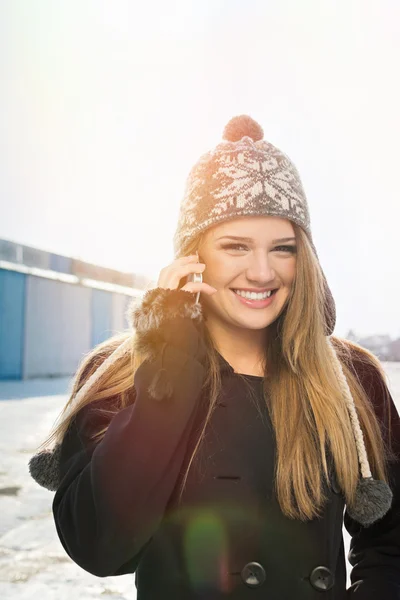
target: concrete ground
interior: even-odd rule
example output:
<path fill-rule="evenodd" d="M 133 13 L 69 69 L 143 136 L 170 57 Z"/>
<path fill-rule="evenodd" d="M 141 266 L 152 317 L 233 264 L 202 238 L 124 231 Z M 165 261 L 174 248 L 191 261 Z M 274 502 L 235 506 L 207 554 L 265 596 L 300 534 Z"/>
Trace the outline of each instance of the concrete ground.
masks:
<path fill-rule="evenodd" d="M 133 574 L 118 577 L 98 578 L 86 572 L 72 562 L 65 552 L 57 536 L 52 516 L 51 505 L 54 494 L 38 486 L 29 475 L 27 464 L 30 457 L 45 438 L 66 401 L 71 379 L 51 379 L 19 382 L 0 382 L 0 579 L 0 597 L 4 600 L 69 600 L 77 598 L 84 600 L 102 597 L 117 600 L 132 600 L 137 597 Z M 400 363 L 382 363 L 389 377 L 389 388 L 400 412 Z M 349 546 L 349 535 L 344 531 L 346 554 Z"/>

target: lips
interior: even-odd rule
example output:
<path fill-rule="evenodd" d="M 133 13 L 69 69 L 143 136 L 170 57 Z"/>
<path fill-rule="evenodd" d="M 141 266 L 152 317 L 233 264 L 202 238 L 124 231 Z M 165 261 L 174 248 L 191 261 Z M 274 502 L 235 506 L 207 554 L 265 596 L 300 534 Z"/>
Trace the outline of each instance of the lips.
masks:
<path fill-rule="evenodd" d="M 232 289 L 233 294 L 235 295 L 236 301 L 240 302 L 243 305 L 253 309 L 263 309 L 268 307 L 274 303 L 274 296 L 276 295 L 276 291 L 271 293 L 268 297 L 259 299 L 254 299 L 248 298 L 237 293 Z"/>

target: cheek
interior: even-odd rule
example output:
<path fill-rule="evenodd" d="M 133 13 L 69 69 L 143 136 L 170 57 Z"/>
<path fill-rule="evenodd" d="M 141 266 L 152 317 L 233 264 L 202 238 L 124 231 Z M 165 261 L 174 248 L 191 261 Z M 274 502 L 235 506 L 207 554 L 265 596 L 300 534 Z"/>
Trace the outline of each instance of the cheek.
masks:
<path fill-rule="evenodd" d="M 292 284 L 295 278 L 296 274 L 296 261 L 294 260 L 283 267 L 280 272 L 280 275 L 285 283 L 288 285 Z"/>
<path fill-rule="evenodd" d="M 235 275 L 231 265 L 227 264 L 227 262 L 220 259 L 213 258 L 212 265 L 207 265 L 207 262 L 205 260 L 206 267 L 204 273 L 204 281 L 211 284 L 211 285 L 218 284 L 222 286 L 231 280 Z"/>

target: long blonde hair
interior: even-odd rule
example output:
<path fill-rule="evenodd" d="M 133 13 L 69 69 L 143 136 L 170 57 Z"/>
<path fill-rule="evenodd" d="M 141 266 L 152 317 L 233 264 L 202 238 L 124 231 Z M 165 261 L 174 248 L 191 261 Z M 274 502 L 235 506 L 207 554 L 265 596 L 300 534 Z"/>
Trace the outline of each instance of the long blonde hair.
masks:
<path fill-rule="evenodd" d="M 276 442 L 275 482 L 277 498 L 283 513 L 287 516 L 305 521 L 320 515 L 327 499 L 323 489 L 323 480 L 330 478 L 326 449 L 330 451 L 338 482 L 349 505 L 353 503 L 359 475 L 358 455 L 348 409 L 333 366 L 325 334 L 324 305 L 324 289 L 321 269 L 303 230 L 293 223 L 297 244 L 297 263 L 296 278 L 286 305 L 279 317 L 268 327 L 268 341 L 265 357 L 264 397 L 274 429 Z M 109 339 L 97 346 L 85 356 L 77 372 L 70 397 L 50 435 L 40 447 L 61 442 L 73 418 L 87 404 L 106 400 L 107 407 L 100 409 L 109 416 L 108 424 L 114 414 L 134 401 L 133 387 L 135 371 L 145 359 L 135 350 L 135 333 L 125 332 Z M 388 482 L 387 461 L 393 457 L 389 447 L 385 444 L 372 404 L 360 382 L 353 365 L 354 357 L 369 369 L 374 369 L 385 382 L 385 373 L 377 357 L 369 351 L 355 343 L 335 336 L 330 337 L 345 374 L 358 414 L 372 473 L 375 478 Z M 203 386 L 208 395 L 207 414 L 183 479 L 180 494 L 181 499 L 190 469 L 204 437 L 220 392 L 221 382 L 219 358 L 211 336 L 205 326 L 205 342 L 208 350 L 207 355 L 206 377 Z M 111 353 L 131 336 L 132 342 L 130 351 L 121 355 L 79 402 L 74 404 L 75 395 L 86 381 Z M 186 250 L 186 255 L 193 254 L 201 245 L 203 236 L 199 235 Z M 107 425 L 92 437 L 98 442 L 102 439 L 107 429 Z"/>

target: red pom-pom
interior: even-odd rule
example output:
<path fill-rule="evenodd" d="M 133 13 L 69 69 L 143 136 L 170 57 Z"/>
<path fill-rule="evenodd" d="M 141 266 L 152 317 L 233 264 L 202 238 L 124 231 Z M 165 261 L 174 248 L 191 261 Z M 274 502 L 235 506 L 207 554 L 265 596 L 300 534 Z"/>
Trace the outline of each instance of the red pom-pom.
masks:
<path fill-rule="evenodd" d="M 263 139 L 264 135 L 262 127 L 253 119 L 247 115 L 241 115 L 232 118 L 225 127 L 223 133 L 223 139 L 233 142 L 241 140 L 245 136 L 250 137 L 254 142 Z"/>

